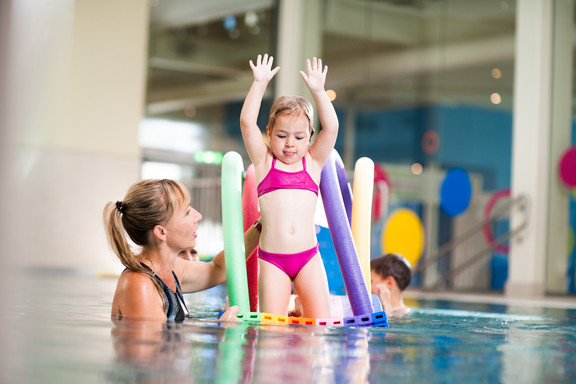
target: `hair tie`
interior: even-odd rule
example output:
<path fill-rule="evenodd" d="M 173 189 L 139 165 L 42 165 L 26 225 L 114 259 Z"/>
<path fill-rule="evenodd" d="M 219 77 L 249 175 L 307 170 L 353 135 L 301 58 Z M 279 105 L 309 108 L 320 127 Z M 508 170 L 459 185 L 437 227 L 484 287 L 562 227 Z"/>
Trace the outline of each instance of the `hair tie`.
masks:
<path fill-rule="evenodd" d="M 118 212 L 123 213 L 124 213 L 124 206 L 122 202 L 123 201 L 117 201 L 116 203 L 116 207 L 118 211 Z"/>

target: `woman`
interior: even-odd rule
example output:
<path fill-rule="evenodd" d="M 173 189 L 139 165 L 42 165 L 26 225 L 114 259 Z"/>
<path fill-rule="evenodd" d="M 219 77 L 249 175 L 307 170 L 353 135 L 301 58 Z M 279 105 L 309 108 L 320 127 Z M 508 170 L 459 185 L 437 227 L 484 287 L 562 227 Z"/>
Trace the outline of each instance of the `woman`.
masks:
<path fill-rule="evenodd" d="M 104 218 L 107 236 L 112 249 L 126 268 L 120 275 L 113 301 L 111 314 L 115 318 L 135 318 L 174 321 L 182 321 L 188 314 L 182 293 L 194 292 L 206 289 L 220 284 L 226 280 L 224 252 L 220 252 L 211 262 L 192 262 L 181 259 L 178 255 L 182 250 L 196 247 L 198 222 L 202 219 L 202 215 L 190 206 L 190 199 L 187 189 L 178 181 L 164 180 L 144 180 L 136 183 L 130 187 L 123 201 L 109 202 L 104 208 Z M 257 228 L 250 228 L 245 234 L 245 247 L 247 258 L 253 253 L 258 243 L 260 234 Z M 238 311 L 238 307 L 232 307 L 223 315 L 222 320 L 233 319 Z M 140 252 L 135 252 L 129 244 L 126 233 L 136 245 L 141 247 Z"/>

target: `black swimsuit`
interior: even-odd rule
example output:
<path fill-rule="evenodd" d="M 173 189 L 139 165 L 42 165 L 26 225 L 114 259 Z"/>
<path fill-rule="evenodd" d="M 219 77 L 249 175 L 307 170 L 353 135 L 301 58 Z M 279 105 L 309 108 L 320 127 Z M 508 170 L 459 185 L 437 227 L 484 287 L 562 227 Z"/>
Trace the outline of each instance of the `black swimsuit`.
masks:
<path fill-rule="evenodd" d="M 173 271 L 172 273 L 176 283 L 176 292 L 172 291 L 153 270 L 143 263 L 146 268 L 152 272 L 154 277 L 159 281 L 163 289 L 163 297 L 165 312 L 169 322 L 182 322 L 189 314 L 189 312 L 184 301 L 183 294 L 177 277 Z"/>

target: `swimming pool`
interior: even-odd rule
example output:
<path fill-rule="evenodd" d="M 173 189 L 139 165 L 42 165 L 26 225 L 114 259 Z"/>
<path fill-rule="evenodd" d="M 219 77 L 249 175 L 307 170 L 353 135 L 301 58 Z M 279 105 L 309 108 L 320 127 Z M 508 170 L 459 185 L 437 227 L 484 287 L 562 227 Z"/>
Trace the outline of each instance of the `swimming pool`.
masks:
<path fill-rule="evenodd" d="M 5 319 L 11 330 L 13 352 L 6 357 L 10 371 L 10 382 L 25 383 L 198 383 L 209 382 L 370 383 L 396 382 L 409 383 L 439 383 L 454 382 L 477 383 L 523 383 L 576 382 L 576 310 L 570 309 L 512 306 L 423 299 L 410 300 L 414 313 L 402 319 L 389 319 L 390 328 L 333 328 L 297 325 L 272 325 L 250 326 L 243 323 L 226 328 L 219 326 L 215 320 L 215 312 L 224 302 L 225 290 L 222 286 L 206 292 L 185 296 L 196 317 L 183 324 L 168 325 L 154 322 L 122 323 L 113 325 L 109 313 L 116 280 L 68 273 L 48 273 L 26 274 L 27 289 L 18 289 L 11 293 L 13 301 Z"/>

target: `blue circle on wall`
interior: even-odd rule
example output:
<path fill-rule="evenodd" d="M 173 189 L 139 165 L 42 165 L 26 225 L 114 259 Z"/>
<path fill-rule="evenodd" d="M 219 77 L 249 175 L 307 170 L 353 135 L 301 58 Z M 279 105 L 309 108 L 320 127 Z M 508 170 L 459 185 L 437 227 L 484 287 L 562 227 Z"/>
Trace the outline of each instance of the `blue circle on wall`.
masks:
<path fill-rule="evenodd" d="M 455 167 L 448 170 L 442 183 L 440 191 L 440 205 L 442 210 L 450 217 L 454 217 L 464 212 L 468 208 L 472 195 L 472 185 L 467 171 L 459 167 Z"/>

